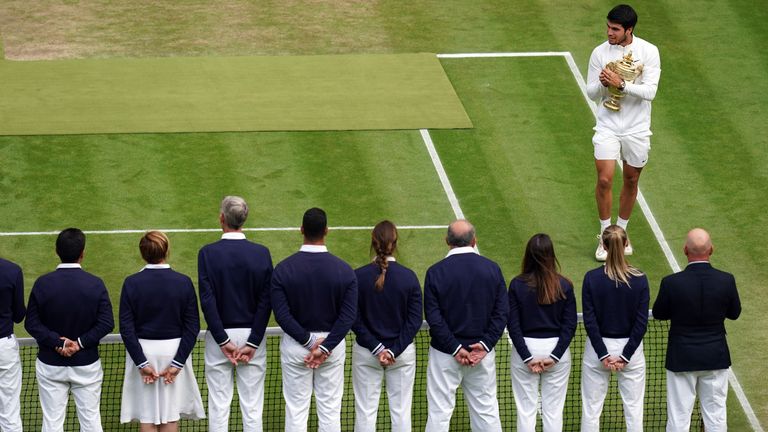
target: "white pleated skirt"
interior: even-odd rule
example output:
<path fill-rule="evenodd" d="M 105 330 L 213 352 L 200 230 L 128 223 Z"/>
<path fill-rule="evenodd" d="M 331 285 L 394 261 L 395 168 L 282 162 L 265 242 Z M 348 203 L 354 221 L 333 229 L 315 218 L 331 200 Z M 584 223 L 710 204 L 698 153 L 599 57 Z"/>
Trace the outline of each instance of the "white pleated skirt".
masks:
<path fill-rule="evenodd" d="M 121 412 L 120 419 L 121 423 L 127 423 L 133 421 L 158 425 L 185 419 L 195 420 L 205 418 L 205 414 L 200 393 L 192 366 L 191 354 L 188 358 L 183 368 L 172 384 L 165 384 L 162 377 L 151 384 L 144 384 L 138 368 L 126 352 L 125 378 L 122 391 Z M 179 344 L 180 338 L 164 340 L 155 340 L 139 339 L 140 344 L 150 365 L 159 373 L 168 367 L 176 354 Z"/>

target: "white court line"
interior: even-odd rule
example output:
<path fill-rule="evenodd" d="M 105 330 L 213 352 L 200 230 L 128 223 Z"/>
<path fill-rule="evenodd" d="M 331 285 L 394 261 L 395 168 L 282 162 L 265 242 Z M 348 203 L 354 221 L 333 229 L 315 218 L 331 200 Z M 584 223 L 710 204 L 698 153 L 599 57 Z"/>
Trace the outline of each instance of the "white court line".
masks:
<path fill-rule="evenodd" d="M 570 52 L 500 52 L 498 53 L 472 53 L 450 54 L 437 54 L 437 58 L 485 58 L 561 56 L 565 58 L 569 68 L 594 116 L 596 117 L 597 109 L 595 102 L 590 99 L 586 92 L 586 83 Z M 681 268 L 670 248 L 658 223 L 640 189 L 638 188 L 637 201 L 657 240 L 673 272 L 679 272 Z M 741 405 L 754 431 L 760 432 L 764 431 L 745 393 L 732 368 L 729 368 L 728 373 L 729 382 Z"/>
<path fill-rule="evenodd" d="M 90 230 L 82 231 L 86 234 L 102 234 L 109 235 L 132 234 L 142 234 L 155 228 L 149 229 L 135 229 L 113 230 Z M 0 232 L 0 237 L 31 236 L 47 236 L 58 235 L 60 231 L 38 231 L 36 232 Z M 192 233 L 221 232 L 221 228 L 180 229 L 176 228 L 168 229 L 156 229 L 168 233 Z M 252 232 L 287 231 L 300 231 L 300 227 L 261 227 L 259 228 L 243 228 L 243 231 Z M 417 230 L 446 229 L 447 224 L 442 225 L 398 225 L 398 230 Z M 372 230 L 374 226 L 338 226 L 334 227 L 327 227 L 331 231 L 339 231 Z"/>
<path fill-rule="evenodd" d="M 421 129 L 420 132 L 436 171 L 455 215 L 456 219 L 465 219 L 465 217 L 445 171 L 430 135 L 427 129 Z"/>

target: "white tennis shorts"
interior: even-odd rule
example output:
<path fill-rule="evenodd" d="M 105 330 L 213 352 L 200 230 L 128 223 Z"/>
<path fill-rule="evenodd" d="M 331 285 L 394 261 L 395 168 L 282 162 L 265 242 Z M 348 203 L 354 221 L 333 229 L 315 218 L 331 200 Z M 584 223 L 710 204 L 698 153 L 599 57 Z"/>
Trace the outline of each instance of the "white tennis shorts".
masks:
<path fill-rule="evenodd" d="M 651 147 L 650 142 L 650 136 L 641 136 L 633 135 L 619 136 L 601 131 L 596 131 L 593 137 L 594 153 L 595 160 L 623 160 L 629 165 L 636 168 L 642 168 L 646 165 Z"/>

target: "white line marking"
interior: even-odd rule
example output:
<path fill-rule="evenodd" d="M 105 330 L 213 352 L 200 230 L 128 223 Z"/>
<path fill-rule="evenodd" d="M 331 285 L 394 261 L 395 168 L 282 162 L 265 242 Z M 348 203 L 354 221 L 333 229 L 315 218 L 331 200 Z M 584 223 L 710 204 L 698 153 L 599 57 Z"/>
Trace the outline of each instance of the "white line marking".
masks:
<path fill-rule="evenodd" d="M 113 230 L 87 230 L 83 232 L 86 234 L 100 234 L 109 235 L 132 234 L 142 234 L 153 229 L 135 229 Z M 0 237 L 31 236 L 45 236 L 58 235 L 60 231 L 39 231 L 37 232 L 0 232 Z M 192 233 L 221 232 L 221 228 L 180 229 L 174 228 L 168 229 L 156 229 L 168 233 Z M 287 231 L 299 231 L 300 227 L 262 227 L 260 228 L 243 228 L 243 231 L 252 232 Z M 398 225 L 398 230 L 420 230 L 445 229 L 447 224 L 441 225 Z M 372 230 L 374 226 L 338 226 L 327 228 L 332 231 L 339 231 Z"/>
<path fill-rule="evenodd" d="M 452 208 L 457 219 L 465 219 L 465 217 L 445 171 L 430 135 L 427 129 L 421 129 L 420 132 L 429 154 Z"/>
<path fill-rule="evenodd" d="M 451 54 L 437 54 L 437 58 L 490 58 L 513 57 L 531 57 L 560 56 L 564 57 L 587 103 L 596 118 L 597 106 L 588 96 L 586 92 L 586 83 L 570 52 L 532 52 L 528 53 L 514 52 L 502 53 L 473 53 Z M 681 268 L 670 248 L 666 239 L 642 192 L 638 189 L 637 201 L 654 234 L 654 235 L 664 254 L 671 269 L 675 272 L 679 272 Z M 728 375 L 729 382 L 741 405 L 754 431 L 760 432 L 764 431 L 740 383 L 731 368 L 729 368 Z M 619 168 L 623 167 L 618 162 Z"/>

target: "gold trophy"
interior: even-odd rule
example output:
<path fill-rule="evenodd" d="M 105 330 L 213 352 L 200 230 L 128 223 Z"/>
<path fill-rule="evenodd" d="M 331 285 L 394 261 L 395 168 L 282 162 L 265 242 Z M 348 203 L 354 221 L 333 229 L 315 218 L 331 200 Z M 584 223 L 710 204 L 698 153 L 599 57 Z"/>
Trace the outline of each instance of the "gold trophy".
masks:
<path fill-rule="evenodd" d="M 607 64 L 606 68 L 616 73 L 627 83 L 633 83 L 636 78 L 641 74 L 643 68 L 642 64 L 635 65 L 635 60 L 632 59 L 632 53 L 631 51 L 619 61 L 614 61 Z M 620 90 L 613 86 L 609 86 L 610 98 L 603 103 L 603 106 L 612 111 L 621 111 L 620 100 L 626 95 Z"/>

